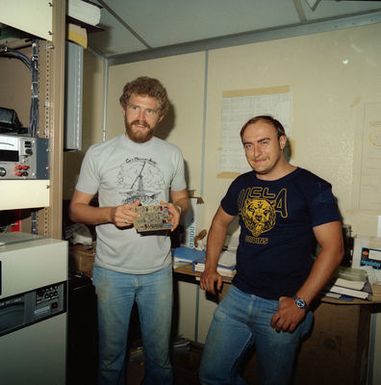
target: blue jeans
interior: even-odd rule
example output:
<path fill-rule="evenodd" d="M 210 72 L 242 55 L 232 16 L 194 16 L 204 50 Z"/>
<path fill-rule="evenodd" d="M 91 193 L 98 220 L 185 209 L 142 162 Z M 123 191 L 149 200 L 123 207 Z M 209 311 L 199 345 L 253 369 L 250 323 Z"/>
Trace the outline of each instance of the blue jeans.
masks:
<path fill-rule="evenodd" d="M 270 326 L 271 319 L 278 307 L 278 301 L 269 300 L 242 292 L 233 285 L 216 310 L 208 334 L 204 349 L 199 374 L 201 385 L 242 385 L 246 383 L 240 375 L 239 371 L 246 353 L 255 346 L 257 362 L 262 385 L 284 385 L 289 384 L 293 371 L 294 359 L 301 340 L 310 331 L 314 317 L 310 311 L 304 320 L 293 333 L 276 331 Z"/>
<path fill-rule="evenodd" d="M 138 309 L 145 361 L 145 370 L 144 385 L 171 385 L 173 381 L 173 375 L 169 355 L 169 346 L 171 329 L 173 297 L 172 276 L 171 265 L 155 273 L 136 275 L 117 272 L 95 266 L 93 272 L 93 281 L 96 289 L 98 305 L 99 351 L 99 364 L 98 385 L 119 385 L 124 384 L 125 374 L 125 359 L 127 347 L 127 340 L 130 317 L 133 304 L 136 300 Z"/>

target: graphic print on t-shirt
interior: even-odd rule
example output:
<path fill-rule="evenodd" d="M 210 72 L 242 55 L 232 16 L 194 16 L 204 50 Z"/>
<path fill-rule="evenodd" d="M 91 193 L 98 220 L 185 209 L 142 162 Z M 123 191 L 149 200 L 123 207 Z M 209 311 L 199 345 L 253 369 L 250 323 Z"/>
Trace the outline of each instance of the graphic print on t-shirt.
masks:
<path fill-rule="evenodd" d="M 276 225 L 277 215 L 278 213 L 283 218 L 287 218 L 287 190 L 284 188 L 275 194 L 276 193 L 271 193 L 267 187 L 252 187 L 241 191 L 238 202 L 241 215 L 241 217 L 247 229 L 251 232 L 254 237 L 258 237 L 270 230 Z"/>
<path fill-rule="evenodd" d="M 127 158 L 123 164 L 121 164 L 117 177 L 117 184 L 119 188 L 119 192 L 122 197 L 122 204 L 127 204 L 139 200 L 143 205 L 158 204 L 160 200 L 159 196 L 163 191 L 165 187 L 165 182 L 164 177 L 156 162 L 147 158 L 134 157 L 132 158 Z"/>

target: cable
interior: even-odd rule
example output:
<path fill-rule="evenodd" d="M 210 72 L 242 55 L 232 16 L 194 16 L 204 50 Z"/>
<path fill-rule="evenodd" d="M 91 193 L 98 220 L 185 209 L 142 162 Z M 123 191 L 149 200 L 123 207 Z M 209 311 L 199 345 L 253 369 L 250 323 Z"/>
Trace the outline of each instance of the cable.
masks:
<path fill-rule="evenodd" d="M 38 52 L 38 45 L 36 40 L 33 40 L 32 45 L 32 57 L 29 59 L 26 55 L 19 51 L 10 48 L 4 45 L 0 45 L 0 57 L 6 57 L 12 59 L 18 59 L 22 61 L 27 67 L 31 73 L 31 100 L 29 121 L 28 134 L 33 137 L 37 136 L 39 113 L 38 85 L 38 63 L 39 59 Z"/>
<path fill-rule="evenodd" d="M 30 71 L 31 69 L 31 61 L 26 55 L 19 51 L 10 48 L 4 45 L 0 45 L 0 56 L 5 57 L 11 58 L 15 58 L 20 60 L 27 66 Z"/>
<path fill-rule="evenodd" d="M 38 88 L 38 63 L 39 59 L 38 54 L 38 47 L 36 41 L 33 41 L 32 46 L 31 69 L 32 80 L 31 87 L 31 96 L 30 117 L 29 132 L 32 137 L 36 137 L 38 128 L 39 109 Z"/>

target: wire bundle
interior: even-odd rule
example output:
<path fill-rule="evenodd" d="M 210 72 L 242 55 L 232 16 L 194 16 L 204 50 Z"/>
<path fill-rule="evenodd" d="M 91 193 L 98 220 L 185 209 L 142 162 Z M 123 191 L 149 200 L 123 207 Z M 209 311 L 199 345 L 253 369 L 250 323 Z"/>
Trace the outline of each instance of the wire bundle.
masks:
<path fill-rule="evenodd" d="M 31 73 L 31 96 L 30 117 L 29 121 L 28 134 L 33 137 L 37 136 L 38 125 L 39 109 L 38 86 L 38 63 L 39 59 L 38 54 L 38 45 L 36 41 L 32 41 L 32 55 L 30 59 L 27 55 L 17 50 L 12 49 L 4 45 L 0 45 L 0 57 L 4 57 L 12 59 L 17 59 L 21 61 L 28 68 Z"/>

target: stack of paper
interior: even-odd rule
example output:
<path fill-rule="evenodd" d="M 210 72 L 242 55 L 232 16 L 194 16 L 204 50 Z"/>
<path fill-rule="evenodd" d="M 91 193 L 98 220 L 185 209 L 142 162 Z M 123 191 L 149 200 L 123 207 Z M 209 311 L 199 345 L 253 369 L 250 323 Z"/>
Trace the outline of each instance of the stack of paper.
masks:
<path fill-rule="evenodd" d="M 223 276 L 232 277 L 235 275 L 236 271 L 236 253 L 228 250 L 221 253 L 217 268 L 217 272 Z M 199 261 L 194 264 L 194 267 L 195 271 L 203 272 L 205 269 L 205 261 Z"/>
<path fill-rule="evenodd" d="M 175 268 L 185 264 L 193 264 L 197 262 L 205 261 L 205 251 L 199 250 L 183 246 L 181 247 L 175 248 L 173 252 L 173 263 Z"/>
<path fill-rule="evenodd" d="M 368 279 L 368 275 L 366 271 L 362 269 L 351 268 L 347 267 L 339 267 L 332 281 L 327 288 L 328 293 L 334 293 L 340 296 L 347 296 L 355 298 L 364 299 L 368 299 L 370 294 L 370 287 Z"/>
<path fill-rule="evenodd" d="M 361 267 L 366 271 L 368 275 L 368 279 L 372 290 L 372 294 L 371 299 L 374 301 L 380 301 L 381 299 L 381 280 L 379 280 L 379 274 L 380 272 L 375 270 L 372 266 L 365 266 Z"/>
<path fill-rule="evenodd" d="M 357 290 L 363 290 L 364 286 L 368 280 L 368 276 L 367 272 L 363 269 L 353 268 L 340 266 L 337 270 L 334 279 L 334 284 L 340 286 L 349 288 Z"/>

